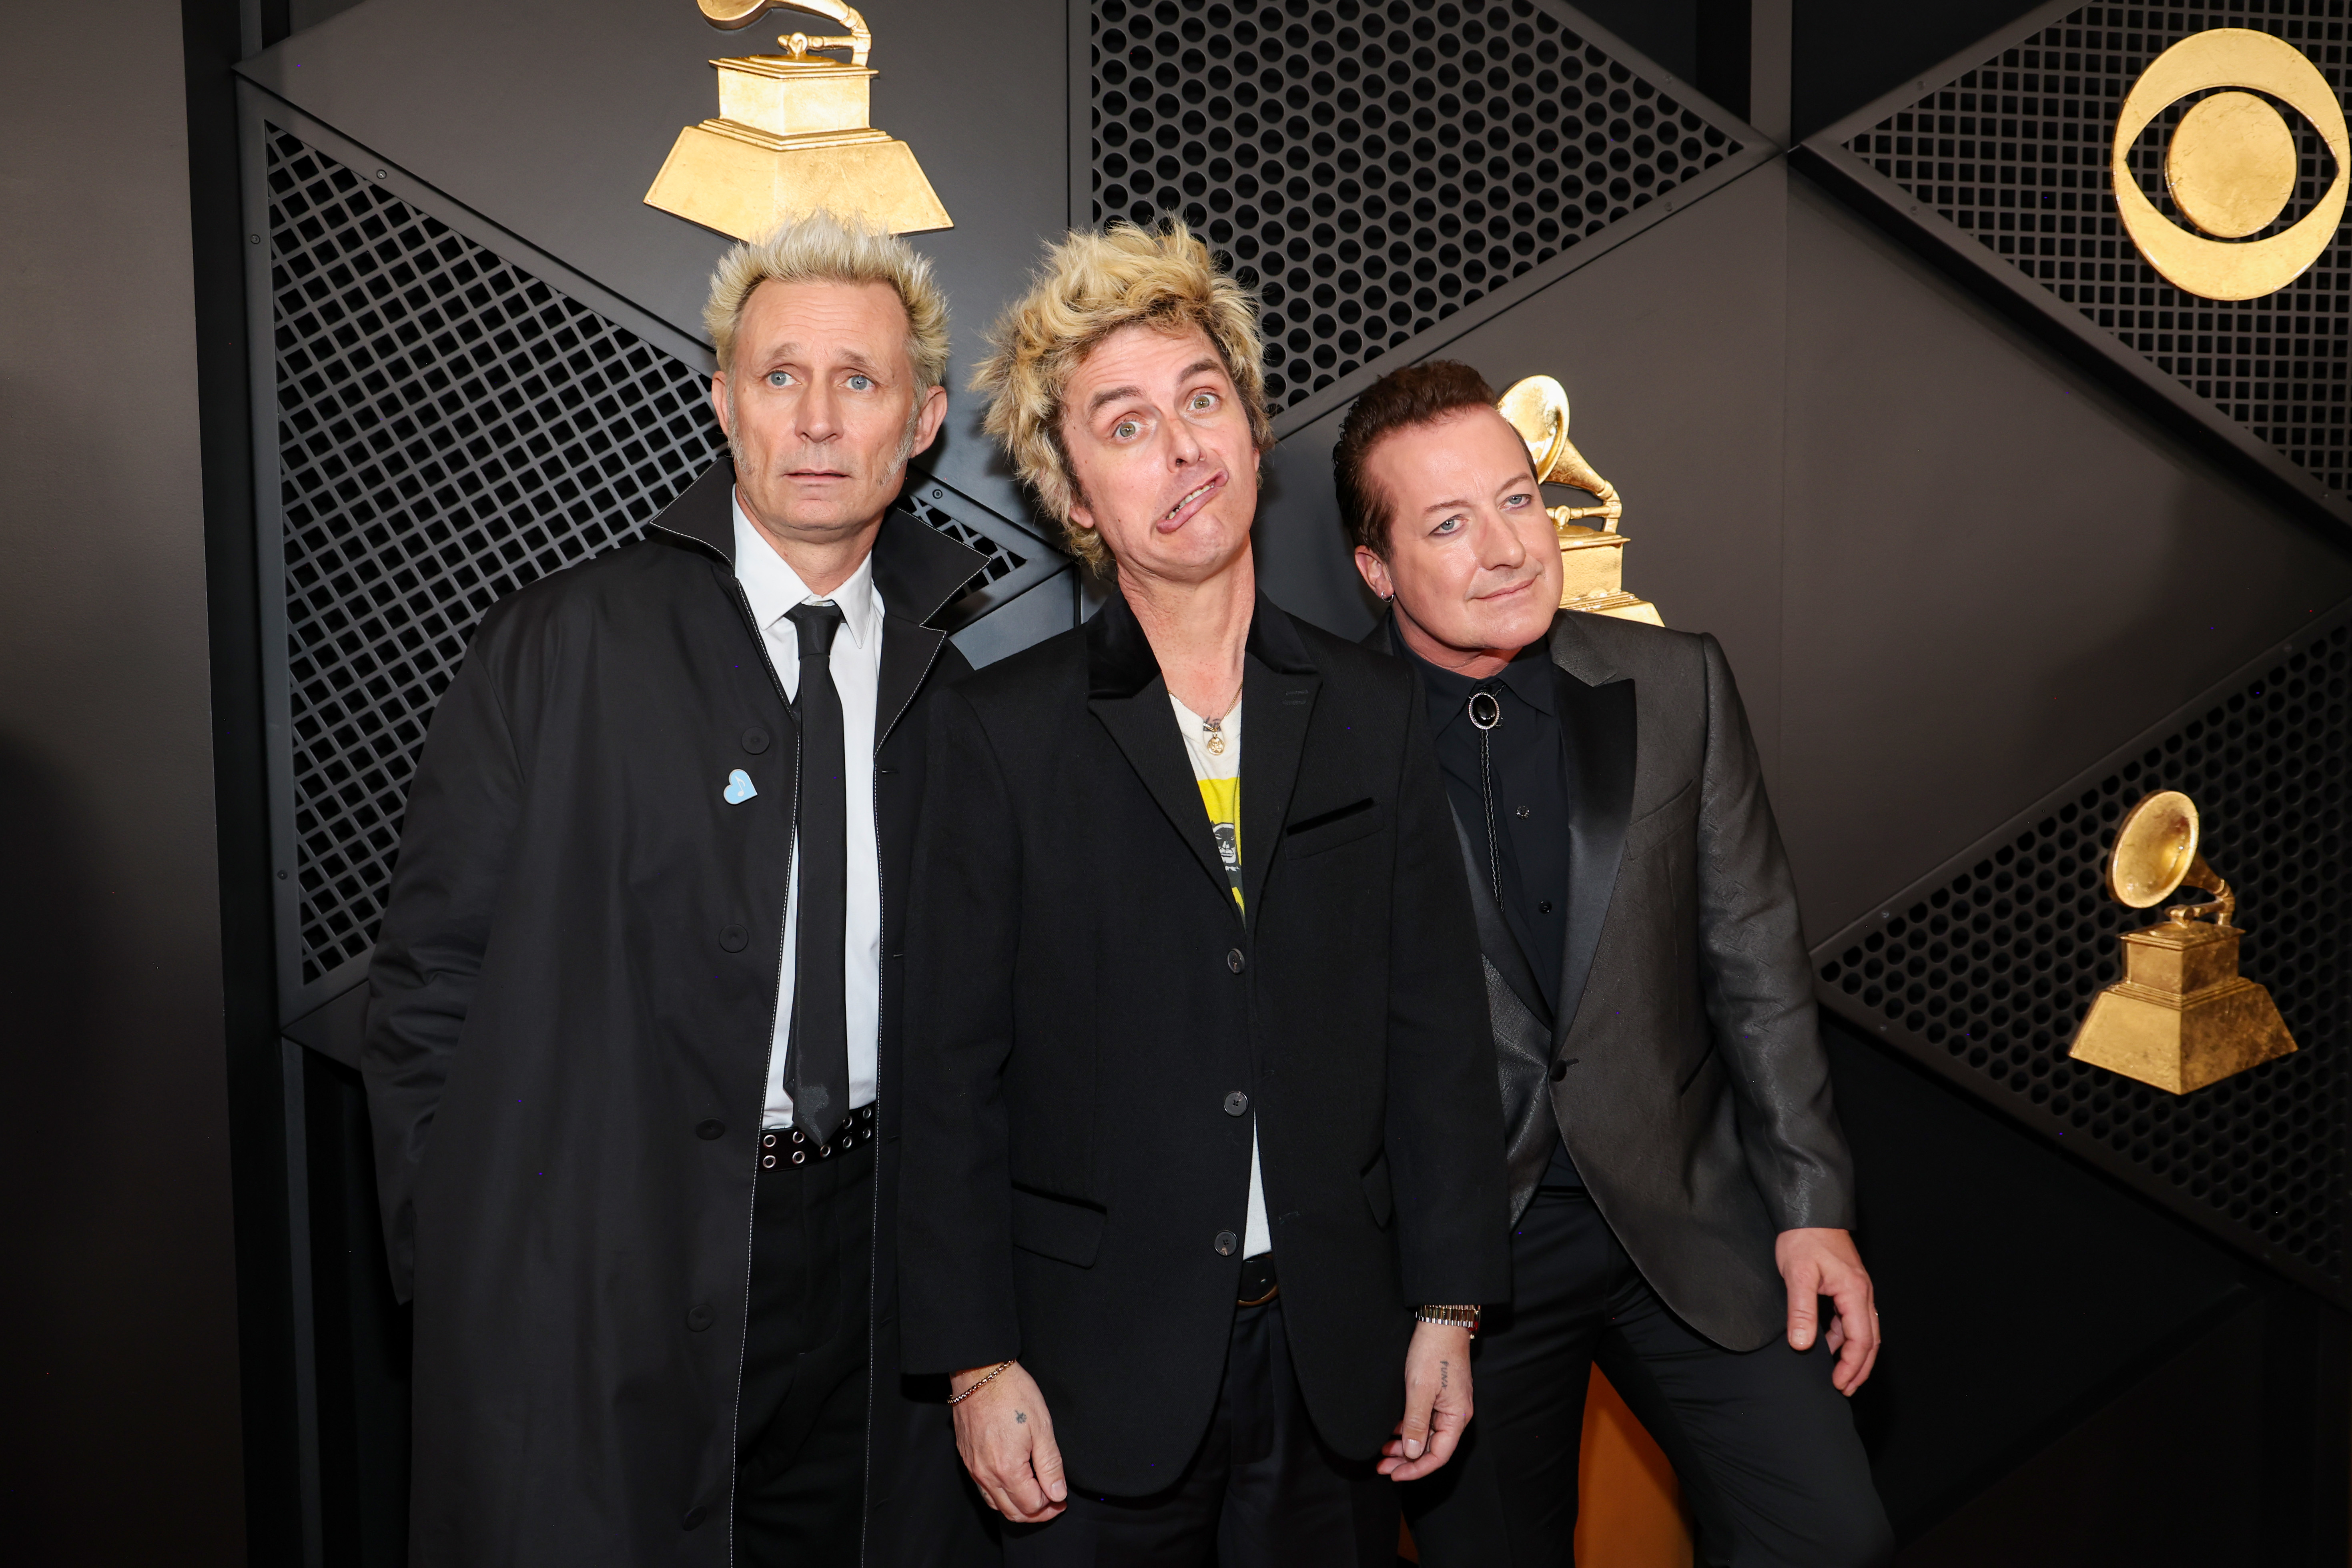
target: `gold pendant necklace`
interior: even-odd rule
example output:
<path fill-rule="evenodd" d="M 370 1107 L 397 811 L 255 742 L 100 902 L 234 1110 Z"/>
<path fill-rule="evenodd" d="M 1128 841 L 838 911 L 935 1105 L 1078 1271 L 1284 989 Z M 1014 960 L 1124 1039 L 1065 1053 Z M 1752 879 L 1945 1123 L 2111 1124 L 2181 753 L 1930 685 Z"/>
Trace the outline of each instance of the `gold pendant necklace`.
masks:
<path fill-rule="evenodd" d="M 1226 749 L 1226 742 L 1222 731 L 1222 719 L 1209 719 L 1203 718 L 1202 728 L 1205 738 L 1204 747 L 1212 755 L 1222 756 Z"/>

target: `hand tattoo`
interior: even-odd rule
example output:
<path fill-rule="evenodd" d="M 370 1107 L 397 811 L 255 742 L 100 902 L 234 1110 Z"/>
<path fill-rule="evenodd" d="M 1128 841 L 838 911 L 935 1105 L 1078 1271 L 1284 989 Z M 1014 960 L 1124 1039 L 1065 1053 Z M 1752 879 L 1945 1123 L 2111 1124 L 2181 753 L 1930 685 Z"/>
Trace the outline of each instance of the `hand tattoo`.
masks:
<path fill-rule="evenodd" d="M 1026 1419 L 1025 1413 L 1017 1410 L 1014 1414 L 1014 1418 L 1017 1424 L 1025 1424 Z"/>
<path fill-rule="evenodd" d="M 1441 1373 L 1441 1392 L 1450 1388 L 1450 1362 L 1441 1361 L 1440 1366 Z"/>

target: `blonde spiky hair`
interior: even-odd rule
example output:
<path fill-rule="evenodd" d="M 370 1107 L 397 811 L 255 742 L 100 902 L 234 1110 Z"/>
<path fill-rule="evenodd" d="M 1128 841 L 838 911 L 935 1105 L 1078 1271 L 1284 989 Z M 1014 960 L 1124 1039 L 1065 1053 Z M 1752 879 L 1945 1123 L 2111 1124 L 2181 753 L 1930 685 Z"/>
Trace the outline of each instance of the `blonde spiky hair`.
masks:
<path fill-rule="evenodd" d="M 1106 337 L 1138 323 L 1177 334 L 1196 328 L 1213 345 L 1247 411 L 1255 444 L 1262 453 L 1273 446 L 1255 301 L 1240 285 L 1216 268 L 1207 247 L 1179 222 L 1149 231 L 1121 221 L 1104 232 L 1073 231 L 1049 253 L 1029 292 L 1007 310 L 990 334 L 992 352 L 973 371 L 971 388 L 990 399 L 984 424 L 1049 516 L 1061 525 L 1072 550 L 1091 567 L 1104 567 L 1109 557 L 1096 531 L 1072 525 L 1070 513 L 1079 496 L 1061 430 L 1064 394 L 1081 363 Z"/>
<path fill-rule="evenodd" d="M 751 295 L 763 281 L 885 284 L 896 290 L 908 316 L 908 351 L 920 393 L 943 383 L 950 354 L 949 307 L 944 294 L 933 278 L 930 264 L 902 239 L 822 211 L 782 226 L 761 240 L 739 243 L 723 256 L 713 274 L 704 316 L 720 369 L 730 369 L 737 330 Z"/>

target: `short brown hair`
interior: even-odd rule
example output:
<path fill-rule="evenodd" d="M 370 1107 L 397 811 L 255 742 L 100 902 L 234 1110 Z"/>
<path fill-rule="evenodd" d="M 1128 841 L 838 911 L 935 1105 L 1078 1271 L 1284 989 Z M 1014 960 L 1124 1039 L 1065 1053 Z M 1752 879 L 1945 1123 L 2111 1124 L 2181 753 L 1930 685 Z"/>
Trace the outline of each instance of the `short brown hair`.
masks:
<path fill-rule="evenodd" d="M 1398 430 L 1431 423 L 1465 409 L 1496 405 L 1496 394 L 1475 369 L 1460 362 L 1439 360 L 1410 366 L 1387 374 L 1359 395 L 1345 419 L 1333 456 L 1335 481 L 1342 523 L 1351 546 L 1385 555 L 1392 517 L 1391 500 L 1369 480 L 1365 464 L 1375 446 Z"/>
<path fill-rule="evenodd" d="M 1208 248 L 1180 222 L 1148 230 L 1120 220 L 1103 232 L 1073 231 L 1053 245 L 1028 293 L 1007 309 L 991 333 L 992 352 L 972 373 L 972 388 L 989 398 L 984 425 L 1048 515 L 1063 527 L 1070 549 L 1090 566 L 1103 569 L 1110 558 L 1097 531 L 1073 524 L 1070 510 L 1080 499 L 1061 431 L 1064 393 L 1081 363 L 1106 337 L 1138 323 L 1177 335 L 1196 328 L 1214 348 L 1244 406 L 1257 450 L 1269 450 L 1274 441 L 1264 397 L 1262 353 L 1253 297 L 1216 266 Z"/>

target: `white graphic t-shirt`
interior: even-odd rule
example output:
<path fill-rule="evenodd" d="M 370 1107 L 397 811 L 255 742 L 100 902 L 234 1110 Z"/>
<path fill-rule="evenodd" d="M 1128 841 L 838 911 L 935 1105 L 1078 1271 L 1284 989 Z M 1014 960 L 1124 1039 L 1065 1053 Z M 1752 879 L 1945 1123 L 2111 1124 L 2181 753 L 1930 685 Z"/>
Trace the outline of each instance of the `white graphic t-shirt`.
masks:
<path fill-rule="evenodd" d="M 1241 702 L 1213 724 L 1171 695 L 1170 699 L 1237 907 L 1244 904 L 1239 838 Z M 1273 1250 L 1265 1203 L 1256 1128 L 1253 1115 L 1253 1144 L 1243 1257 L 1255 1257 Z"/>

